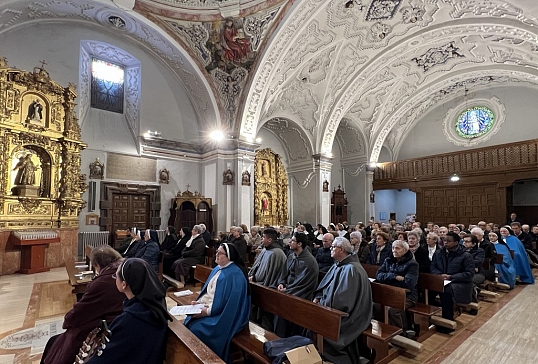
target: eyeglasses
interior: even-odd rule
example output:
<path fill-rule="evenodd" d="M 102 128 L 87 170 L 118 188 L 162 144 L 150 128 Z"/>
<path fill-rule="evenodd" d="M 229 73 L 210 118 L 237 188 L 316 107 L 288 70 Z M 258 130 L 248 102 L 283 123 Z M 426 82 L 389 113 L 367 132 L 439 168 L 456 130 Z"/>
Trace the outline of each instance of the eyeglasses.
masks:
<path fill-rule="evenodd" d="M 335 245 L 331 245 L 331 250 L 333 250 L 337 248 L 342 248 L 339 246 Z"/>
<path fill-rule="evenodd" d="M 224 252 L 223 252 L 217 250 L 216 255 L 225 255 L 226 257 L 226 253 Z"/>
<path fill-rule="evenodd" d="M 112 277 L 111 275 L 112 279 L 115 279 L 113 280 L 117 279 L 117 275 L 115 272 L 113 275 L 112 273 Z"/>

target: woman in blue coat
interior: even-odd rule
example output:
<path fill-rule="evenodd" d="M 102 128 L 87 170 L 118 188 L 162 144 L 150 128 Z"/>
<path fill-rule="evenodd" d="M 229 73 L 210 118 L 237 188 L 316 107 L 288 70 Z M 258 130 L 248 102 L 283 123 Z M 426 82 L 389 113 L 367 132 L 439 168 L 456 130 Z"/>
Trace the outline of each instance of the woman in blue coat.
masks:
<path fill-rule="evenodd" d="M 406 308 L 414 306 L 418 298 L 417 285 L 419 274 L 419 265 L 414 258 L 413 254 L 409 249 L 408 242 L 397 240 L 392 243 L 392 253 L 385 260 L 377 272 L 376 277 L 377 282 L 403 288 L 408 290 L 406 293 Z M 406 312 L 393 308 L 389 308 L 389 323 L 394 326 L 402 328 L 405 331 L 411 328 L 408 322 Z M 374 308 L 374 312 L 381 314 L 380 306 L 376 308 L 375 303 Z"/>
<path fill-rule="evenodd" d="M 191 303 L 196 304 L 201 303 L 205 305 L 200 314 L 186 317 L 185 324 L 195 335 L 227 363 L 232 363 L 229 353 L 229 348 L 232 337 L 248 324 L 250 312 L 250 292 L 244 263 L 234 245 L 230 243 L 222 243 L 216 251 L 216 260 L 217 266 L 213 269 L 204 286 L 197 300 Z"/>

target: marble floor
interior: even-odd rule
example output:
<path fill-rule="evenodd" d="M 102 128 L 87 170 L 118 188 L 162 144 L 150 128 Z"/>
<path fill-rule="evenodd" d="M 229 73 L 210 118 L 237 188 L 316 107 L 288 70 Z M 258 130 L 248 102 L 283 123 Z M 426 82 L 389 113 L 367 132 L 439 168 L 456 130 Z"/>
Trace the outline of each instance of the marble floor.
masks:
<path fill-rule="evenodd" d="M 419 363 L 436 364 L 470 363 L 477 364 L 488 363 L 529 364 L 538 362 L 538 338 L 533 327 L 538 320 L 538 311 L 534 306 L 538 297 L 538 285 L 524 286 L 522 285 L 496 299 L 481 302 L 478 316 L 463 314 L 457 318 L 458 328 L 453 334 L 435 334 L 423 342 L 425 349 L 421 354 L 404 353 L 390 363 L 395 364 L 415 364 Z M 45 344 L 49 337 L 60 332 L 64 314 L 71 308 L 75 301 L 65 268 L 54 268 L 49 272 L 30 275 L 17 274 L 0 276 L 0 364 L 38 364 Z M 175 304 L 170 300 L 167 305 L 171 307 Z M 538 270 L 533 271 L 538 277 Z"/>

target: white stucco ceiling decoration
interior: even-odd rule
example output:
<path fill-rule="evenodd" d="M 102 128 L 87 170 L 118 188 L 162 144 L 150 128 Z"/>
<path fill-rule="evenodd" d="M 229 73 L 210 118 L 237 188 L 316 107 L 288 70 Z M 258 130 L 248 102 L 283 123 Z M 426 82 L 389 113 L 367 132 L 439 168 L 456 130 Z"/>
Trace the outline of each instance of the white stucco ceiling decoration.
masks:
<path fill-rule="evenodd" d="M 314 153 L 329 154 L 341 120 L 346 116 L 364 128 L 370 154 L 369 160 L 375 162 L 384 143 L 392 128 L 397 124 L 402 132 L 416 120 L 409 118 L 401 120 L 409 111 L 423 105 L 428 96 L 423 90 L 436 91 L 449 87 L 448 80 L 454 85 L 459 76 L 464 79 L 485 76 L 506 76 L 503 72 L 519 72 L 517 79 L 526 78 L 538 69 L 538 37 L 537 26 L 538 2 L 529 0 L 510 1 L 484 0 L 443 0 L 361 1 L 362 6 L 346 8 L 343 1 L 304 0 L 297 2 L 273 36 L 259 64 L 249 89 L 241 121 L 240 135 L 244 138 L 254 136 L 259 122 L 279 110 L 292 110 L 301 120 L 307 129 L 313 130 Z M 323 65 L 324 75 L 318 77 L 315 84 L 309 84 L 308 71 L 312 64 Z M 399 139 L 394 138 L 391 143 L 396 151 Z M 428 109 L 436 107 L 436 103 L 428 103 Z M 285 97 L 292 92 L 295 97 Z M 447 88 L 449 93 L 458 91 Z"/>
<path fill-rule="evenodd" d="M 285 118 L 274 118 L 263 124 L 263 128 L 264 128 L 274 134 L 280 140 L 287 153 L 287 158 L 290 162 L 290 167 L 299 162 L 310 161 L 313 154 L 312 151 L 312 147 L 307 135 L 305 135 L 304 131 L 293 122 Z"/>
<path fill-rule="evenodd" d="M 11 1 L 4 0 L 0 2 L 0 35 L 15 28 L 36 22 L 57 21 L 68 22 L 82 22 L 96 26 L 109 31 L 111 35 L 129 37 L 148 50 L 170 68 L 184 86 L 198 115 L 200 122 L 218 122 L 220 118 L 216 101 L 207 82 L 188 53 L 163 31 L 143 17 L 133 11 L 127 11 L 117 6 L 112 0 L 91 0 L 83 2 L 64 0 L 42 2 L 22 0 Z"/>

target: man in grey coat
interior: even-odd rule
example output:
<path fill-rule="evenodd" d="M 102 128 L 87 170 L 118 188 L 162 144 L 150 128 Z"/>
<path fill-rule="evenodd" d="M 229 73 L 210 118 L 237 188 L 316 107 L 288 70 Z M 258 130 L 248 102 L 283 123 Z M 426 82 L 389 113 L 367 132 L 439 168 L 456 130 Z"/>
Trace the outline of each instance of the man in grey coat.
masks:
<path fill-rule="evenodd" d="M 272 288 L 277 288 L 279 279 L 286 260 L 286 256 L 277 240 L 278 234 L 276 230 L 272 228 L 266 228 L 263 233 L 262 244 L 264 248 L 262 250 L 252 266 L 248 274 L 249 281 L 259 283 L 264 286 Z M 260 310 L 254 305 L 251 310 L 251 315 L 250 320 L 259 323 L 264 329 L 272 331 L 274 316 Z"/>
<path fill-rule="evenodd" d="M 342 364 L 360 363 L 360 352 L 363 348 L 360 335 L 370 325 L 372 314 L 372 297 L 371 286 L 367 274 L 361 265 L 356 254 L 352 254 L 352 244 L 345 238 L 337 236 L 331 246 L 333 258 L 337 261 L 330 269 L 322 280 L 314 293 L 314 302 L 348 313 L 349 317 L 342 317 L 341 322 L 339 341 L 333 341 L 324 337 L 324 356 L 331 362 Z"/>
<path fill-rule="evenodd" d="M 295 296 L 310 300 L 317 285 L 319 273 L 319 267 L 316 259 L 306 247 L 308 243 L 308 239 L 305 233 L 295 233 L 290 242 L 290 253 L 287 258 L 286 262 L 279 281 L 278 290 Z M 303 334 L 303 328 L 277 316 L 275 319 L 275 324 L 274 331 L 277 336 L 282 337 L 288 337 Z"/>

